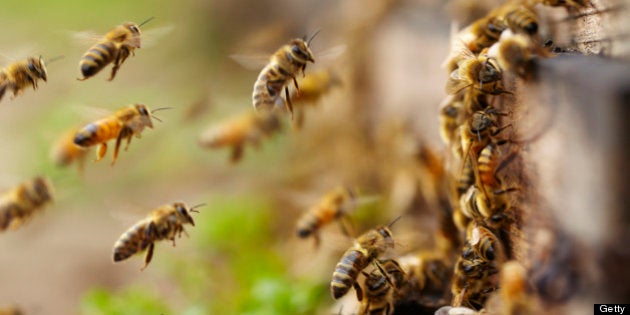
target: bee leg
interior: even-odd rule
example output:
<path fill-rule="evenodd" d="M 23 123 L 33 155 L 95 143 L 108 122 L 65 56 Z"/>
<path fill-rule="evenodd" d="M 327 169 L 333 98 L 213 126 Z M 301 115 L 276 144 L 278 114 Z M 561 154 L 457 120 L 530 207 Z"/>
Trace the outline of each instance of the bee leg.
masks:
<path fill-rule="evenodd" d="M 356 292 L 357 299 L 358 301 L 362 301 L 363 297 L 363 293 L 362 289 L 358 283 L 358 282 L 355 281 L 353 284 L 353 286 Z M 364 275 L 368 276 L 366 275 L 364 271 Z"/>
<path fill-rule="evenodd" d="M 314 234 L 313 232 L 314 245 L 315 249 L 318 249 L 321 241 L 319 234 L 320 233 L 315 232 Z"/>
<path fill-rule="evenodd" d="M 124 150 L 127 151 L 129 146 L 132 139 L 132 136 L 128 136 L 130 137 L 127 137 L 127 142 L 125 147 Z"/>
<path fill-rule="evenodd" d="M 152 259 L 154 248 L 154 244 L 153 242 L 149 244 L 145 258 L 145 265 L 141 268 L 141 272 L 142 271 L 147 268 L 149 264 Z"/>
<path fill-rule="evenodd" d="M 239 161 L 242 158 L 243 154 L 243 145 L 241 144 L 239 145 L 237 145 L 232 148 L 232 152 L 230 157 L 230 161 L 231 163 L 235 163 Z"/>
<path fill-rule="evenodd" d="M 128 128 L 124 127 L 123 128 L 120 132 L 116 140 L 116 142 L 114 150 L 113 159 L 111 165 L 113 166 L 116 162 L 122 140 L 122 139 L 126 138 L 130 139 L 128 140 L 130 143 L 131 136 L 131 132 Z"/>
<path fill-rule="evenodd" d="M 286 88 L 285 86 L 286 103 L 287 107 L 291 114 L 292 120 L 293 118 L 293 108 L 289 93 L 288 86 Z"/>
<path fill-rule="evenodd" d="M 391 288 L 396 289 L 397 289 L 394 284 L 391 280 L 388 274 L 382 267 L 380 263 L 376 260 L 374 260 L 375 267 L 376 266 L 379 270 L 380 272 L 391 287 Z"/>
<path fill-rule="evenodd" d="M 108 80 L 111 81 L 113 80 L 122 63 L 124 62 L 129 55 L 129 51 L 125 48 L 121 48 L 118 54 L 114 63 L 110 77 Z"/>
<path fill-rule="evenodd" d="M 105 142 L 100 144 L 97 150 L 97 157 L 95 161 L 100 161 L 105 155 L 107 151 L 107 145 Z"/>

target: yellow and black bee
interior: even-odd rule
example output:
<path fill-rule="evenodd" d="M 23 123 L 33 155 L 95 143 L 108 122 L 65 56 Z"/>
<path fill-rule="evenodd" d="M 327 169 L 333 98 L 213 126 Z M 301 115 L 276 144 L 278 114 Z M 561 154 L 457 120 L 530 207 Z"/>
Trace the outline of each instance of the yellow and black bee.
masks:
<path fill-rule="evenodd" d="M 151 261 L 154 249 L 154 242 L 161 240 L 171 240 L 175 247 L 175 236 L 181 237 L 181 233 L 185 231 L 183 225 L 188 224 L 195 225 L 189 212 L 197 212 L 196 208 L 203 205 L 199 205 L 189 208 L 183 202 L 177 202 L 162 206 L 152 211 L 147 218 L 137 223 L 123 233 L 114 246 L 113 253 L 113 261 L 118 262 L 126 259 L 133 255 L 146 249 L 145 264 L 140 270 L 144 270 Z"/>
<path fill-rule="evenodd" d="M 0 232 L 9 229 L 14 229 L 19 227 L 35 213 L 41 210 L 47 204 L 52 202 L 53 196 L 52 186 L 47 178 L 38 176 L 17 186 L 0 196 Z"/>
<path fill-rule="evenodd" d="M 24 60 L 17 61 L 9 65 L 0 71 L 0 101 L 8 89 L 13 92 L 13 97 L 20 95 L 25 88 L 32 86 L 35 91 L 38 87 L 37 81 L 42 80 L 47 81 L 47 70 L 44 62 L 41 56 L 37 57 L 32 56 Z"/>

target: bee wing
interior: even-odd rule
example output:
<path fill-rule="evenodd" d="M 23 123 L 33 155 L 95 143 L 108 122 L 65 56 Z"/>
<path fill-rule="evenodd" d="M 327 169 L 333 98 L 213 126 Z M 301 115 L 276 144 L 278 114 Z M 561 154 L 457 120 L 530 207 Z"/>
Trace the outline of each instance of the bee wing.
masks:
<path fill-rule="evenodd" d="M 258 54 L 231 54 L 229 57 L 245 69 L 254 71 L 259 70 L 263 68 L 269 63 L 271 54 L 266 55 Z"/>
<path fill-rule="evenodd" d="M 464 77 L 461 76 L 459 72 L 460 72 L 459 69 L 455 69 L 455 70 L 451 72 L 451 74 L 448 79 L 446 85 L 446 93 L 449 94 L 453 95 L 458 93 L 463 89 L 470 86 L 472 84 L 469 80 Z"/>
<path fill-rule="evenodd" d="M 73 31 L 69 30 L 66 31 L 73 42 L 78 45 L 84 46 L 93 44 L 97 42 L 103 38 L 103 35 L 91 30 L 77 31 Z"/>
<path fill-rule="evenodd" d="M 173 32 L 175 28 L 174 25 L 165 25 L 165 26 L 154 28 L 149 29 L 145 31 L 142 31 L 141 36 L 142 47 L 144 48 L 149 47 L 153 47 L 164 37 Z"/>
<path fill-rule="evenodd" d="M 36 52 L 38 51 L 37 46 L 32 44 L 28 44 L 30 45 L 19 46 L 15 49 L 11 49 L 8 53 L 0 53 L 0 64 L 7 64 L 26 59 L 28 56 L 38 55 Z"/>
<path fill-rule="evenodd" d="M 347 49 L 347 45 L 346 44 L 343 44 L 339 45 L 333 46 L 322 51 L 316 52 L 314 52 L 315 58 L 315 59 L 317 63 L 324 62 L 324 63 L 329 62 L 341 56 Z"/>

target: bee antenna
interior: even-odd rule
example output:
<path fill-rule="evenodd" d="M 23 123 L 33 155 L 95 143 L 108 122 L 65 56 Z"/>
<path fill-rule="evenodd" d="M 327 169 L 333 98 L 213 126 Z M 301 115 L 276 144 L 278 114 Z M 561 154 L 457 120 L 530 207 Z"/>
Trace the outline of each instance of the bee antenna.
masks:
<path fill-rule="evenodd" d="M 64 55 L 60 55 L 55 57 L 54 57 L 47 60 L 46 63 L 48 64 L 61 59 L 65 58 L 65 56 Z M 41 55 L 40 58 L 41 60 Z"/>
<path fill-rule="evenodd" d="M 315 37 L 317 36 L 315 35 L 318 35 L 321 30 L 322 29 L 318 29 L 310 38 L 307 42 L 307 46 L 310 46 L 310 44 Z"/>
<path fill-rule="evenodd" d="M 152 17 L 150 17 L 146 20 L 139 24 L 138 27 L 145 25 L 147 23 L 155 18 L 153 15 Z"/>
<path fill-rule="evenodd" d="M 152 114 L 156 112 L 161 110 L 165 110 L 172 109 L 172 107 L 160 107 L 162 108 L 158 108 L 151 111 Z"/>
<path fill-rule="evenodd" d="M 208 204 L 204 203 L 200 203 L 202 204 L 198 204 L 194 206 L 189 209 L 189 212 L 200 212 L 195 209 L 201 207 L 202 207 Z"/>
<path fill-rule="evenodd" d="M 157 117 L 158 116 L 151 115 L 151 117 L 159 122 L 164 122 L 162 120 Z"/>
<path fill-rule="evenodd" d="M 387 226 L 389 228 L 391 228 L 393 225 L 394 224 L 403 216 L 401 215 L 397 217 L 390 222 Z"/>

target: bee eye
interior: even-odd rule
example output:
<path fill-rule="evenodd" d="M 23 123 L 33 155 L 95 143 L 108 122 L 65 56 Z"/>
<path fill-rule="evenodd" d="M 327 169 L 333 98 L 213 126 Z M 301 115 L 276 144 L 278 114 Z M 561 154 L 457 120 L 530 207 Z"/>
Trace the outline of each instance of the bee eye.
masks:
<path fill-rule="evenodd" d="M 35 72 L 36 70 L 35 65 L 33 63 L 29 63 L 28 66 L 29 70 Z"/>
<path fill-rule="evenodd" d="M 135 33 L 139 33 L 139 29 L 137 27 L 132 25 L 131 27 L 130 25 L 130 30 Z"/>

